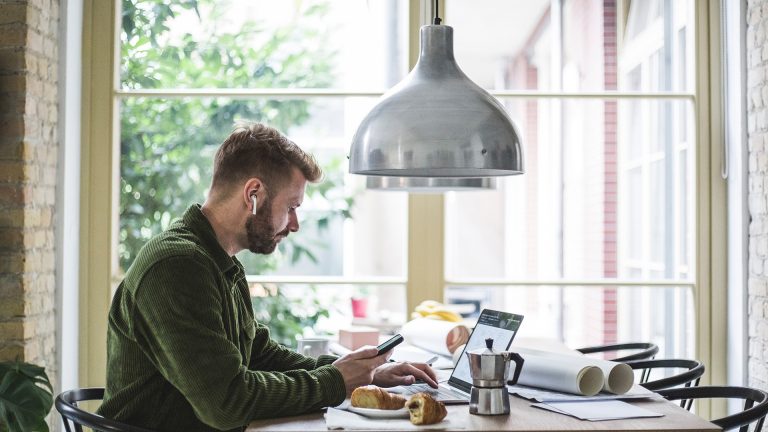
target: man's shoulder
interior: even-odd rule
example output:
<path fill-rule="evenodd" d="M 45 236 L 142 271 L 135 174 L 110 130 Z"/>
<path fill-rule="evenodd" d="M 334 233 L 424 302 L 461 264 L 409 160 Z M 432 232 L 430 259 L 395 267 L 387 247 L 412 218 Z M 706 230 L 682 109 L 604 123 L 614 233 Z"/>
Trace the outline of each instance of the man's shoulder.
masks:
<path fill-rule="evenodd" d="M 191 256 L 204 251 L 199 238 L 189 227 L 178 222 L 173 224 L 166 230 L 148 241 L 142 248 L 137 256 L 137 261 L 141 258 L 152 260 L 173 257 L 178 257 Z"/>
<path fill-rule="evenodd" d="M 201 244 L 200 240 L 192 230 L 180 223 L 174 223 L 169 229 L 149 240 L 141 249 L 126 274 L 126 278 L 137 282 L 142 279 L 147 272 L 161 262 L 173 259 L 178 262 L 188 261 L 190 264 L 194 263 L 198 265 L 201 263 L 212 262 L 207 251 Z"/>

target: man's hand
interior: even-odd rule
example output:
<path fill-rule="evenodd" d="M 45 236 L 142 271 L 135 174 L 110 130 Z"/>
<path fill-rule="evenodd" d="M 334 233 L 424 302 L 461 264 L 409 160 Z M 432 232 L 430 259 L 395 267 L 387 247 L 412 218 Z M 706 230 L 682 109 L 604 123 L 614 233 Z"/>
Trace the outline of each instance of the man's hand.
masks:
<path fill-rule="evenodd" d="M 377 347 L 367 346 L 361 348 L 341 357 L 332 363 L 341 373 L 344 379 L 347 396 L 357 387 L 371 384 L 374 377 L 374 371 L 388 360 L 391 355 L 391 350 L 389 353 L 377 356 Z"/>
<path fill-rule="evenodd" d="M 378 367 L 374 372 L 373 383 L 381 387 L 390 387 L 400 385 L 411 385 L 418 379 L 422 380 L 433 388 L 437 388 L 437 378 L 431 367 L 425 363 L 414 363 L 404 362 L 402 363 L 388 363 Z"/>

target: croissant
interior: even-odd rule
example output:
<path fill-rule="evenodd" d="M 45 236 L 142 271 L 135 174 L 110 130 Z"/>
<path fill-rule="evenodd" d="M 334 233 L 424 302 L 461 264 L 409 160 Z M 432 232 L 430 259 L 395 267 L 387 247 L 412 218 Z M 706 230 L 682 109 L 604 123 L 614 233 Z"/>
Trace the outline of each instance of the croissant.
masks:
<path fill-rule="evenodd" d="M 351 405 L 360 408 L 367 408 L 391 410 L 401 409 L 405 406 L 406 399 L 399 395 L 390 393 L 376 386 L 357 387 L 351 394 Z"/>
<path fill-rule="evenodd" d="M 425 425 L 437 423 L 441 421 L 446 417 L 447 413 L 445 405 L 441 402 L 437 401 L 429 394 L 421 392 L 415 394 L 407 401 L 406 406 L 409 411 L 411 424 L 420 425 Z"/>

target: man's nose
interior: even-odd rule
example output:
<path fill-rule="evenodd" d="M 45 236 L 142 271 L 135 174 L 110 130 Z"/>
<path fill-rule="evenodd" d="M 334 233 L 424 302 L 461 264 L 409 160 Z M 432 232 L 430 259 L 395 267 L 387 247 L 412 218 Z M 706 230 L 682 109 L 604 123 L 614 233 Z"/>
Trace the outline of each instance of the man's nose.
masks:
<path fill-rule="evenodd" d="M 289 222 L 287 228 L 288 228 L 290 232 L 297 232 L 299 229 L 299 224 L 297 216 L 293 211 L 289 216 Z"/>

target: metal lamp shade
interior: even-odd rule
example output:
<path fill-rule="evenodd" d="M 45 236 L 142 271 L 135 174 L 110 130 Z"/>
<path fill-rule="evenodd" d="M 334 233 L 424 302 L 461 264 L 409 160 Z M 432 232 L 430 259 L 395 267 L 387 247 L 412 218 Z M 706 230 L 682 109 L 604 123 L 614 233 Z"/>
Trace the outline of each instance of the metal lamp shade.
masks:
<path fill-rule="evenodd" d="M 459 68 L 453 56 L 453 28 L 443 25 L 427 25 L 420 28 L 421 44 L 420 57 L 415 67 L 407 77 L 383 96 L 381 101 L 370 111 L 358 128 L 353 138 L 350 154 L 350 173 L 366 175 L 406 177 L 481 177 L 515 175 L 524 173 L 523 156 L 519 133 L 503 107 L 496 99 L 470 80 Z"/>
<path fill-rule="evenodd" d="M 496 179 L 491 177 L 473 178 L 445 178 L 411 177 L 375 176 L 366 176 L 366 188 L 370 190 L 385 191 L 403 191 L 415 193 L 440 193 L 452 191 L 470 191 L 493 190 L 496 188 Z"/>

